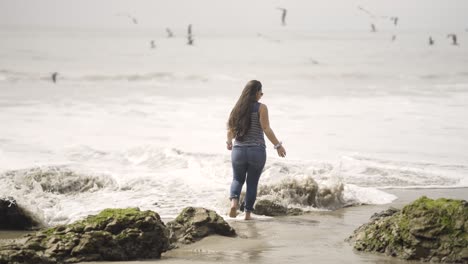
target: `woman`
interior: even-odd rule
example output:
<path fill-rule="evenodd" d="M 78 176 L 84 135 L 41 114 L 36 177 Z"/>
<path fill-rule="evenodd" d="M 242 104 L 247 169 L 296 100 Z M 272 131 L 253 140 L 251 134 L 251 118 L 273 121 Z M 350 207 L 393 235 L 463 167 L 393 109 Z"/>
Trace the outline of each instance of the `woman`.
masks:
<path fill-rule="evenodd" d="M 228 123 L 227 142 L 227 149 L 232 151 L 231 155 L 233 171 L 233 179 L 230 190 L 230 194 L 231 206 L 229 214 L 230 217 L 236 217 L 240 194 L 245 181 L 247 181 L 246 195 L 245 200 L 245 220 L 250 220 L 256 198 L 258 182 L 266 161 L 266 155 L 264 133 L 274 146 L 280 157 L 285 157 L 286 153 L 285 149 L 275 135 L 269 124 L 268 110 L 266 106 L 258 102 L 263 95 L 262 88 L 262 84 L 256 80 L 248 82 L 236 104 L 232 110 L 229 117 Z M 234 145 L 231 141 L 235 139 Z"/>

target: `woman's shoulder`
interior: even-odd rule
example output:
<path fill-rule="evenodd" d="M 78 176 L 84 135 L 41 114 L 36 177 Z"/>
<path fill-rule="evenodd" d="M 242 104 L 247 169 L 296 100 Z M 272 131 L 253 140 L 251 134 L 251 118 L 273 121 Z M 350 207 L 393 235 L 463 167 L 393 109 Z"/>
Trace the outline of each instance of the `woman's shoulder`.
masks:
<path fill-rule="evenodd" d="M 259 113 L 264 114 L 262 113 L 267 113 L 268 111 L 268 109 L 266 105 L 261 103 L 259 103 L 259 107 L 258 109 Z"/>

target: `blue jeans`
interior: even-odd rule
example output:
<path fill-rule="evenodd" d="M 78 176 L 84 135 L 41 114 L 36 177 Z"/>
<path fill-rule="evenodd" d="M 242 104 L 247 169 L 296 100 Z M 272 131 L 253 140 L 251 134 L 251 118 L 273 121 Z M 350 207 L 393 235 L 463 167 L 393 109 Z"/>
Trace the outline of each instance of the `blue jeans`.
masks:
<path fill-rule="evenodd" d="M 233 179 L 230 190 L 230 199 L 239 199 L 242 188 L 244 183 L 247 182 L 245 202 L 245 211 L 249 212 L 253 211 L 253 207 L 256 199 L 258 182 L 266 161 L 266 151 L 264 146 L 234 146 L 232 150 L 231 156 L 233 171 Z"/>

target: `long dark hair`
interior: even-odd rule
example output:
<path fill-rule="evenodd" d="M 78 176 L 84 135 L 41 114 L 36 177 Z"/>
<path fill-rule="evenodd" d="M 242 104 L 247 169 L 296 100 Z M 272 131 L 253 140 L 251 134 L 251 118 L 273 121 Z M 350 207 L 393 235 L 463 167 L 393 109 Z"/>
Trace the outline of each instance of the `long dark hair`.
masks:
<path fill-rule="evenodd" d="M 233 134 L 236 139 L 241 140 L 250 128 L 251 116 L 251 110 L 254 104 L 257 100 L 256 96 L 257 92 L 262 91 L 262 84 L 256 80 L 252 80 L 247 83 L 240 96 L 237 102 L 231 112 L 228 120 L 227 127 Z"/>

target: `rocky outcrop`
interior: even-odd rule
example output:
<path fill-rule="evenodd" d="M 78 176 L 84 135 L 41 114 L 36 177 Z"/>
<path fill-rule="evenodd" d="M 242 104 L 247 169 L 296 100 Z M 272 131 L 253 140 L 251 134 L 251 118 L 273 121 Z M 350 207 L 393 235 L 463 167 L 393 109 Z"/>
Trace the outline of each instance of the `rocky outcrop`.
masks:
<path fill-rule="evenodd" d="M 442 199 L 433 200 L 423 196 L 409 205 L 405 206 L 402 210 L 390 209 L 372 217 L 371 222 L 358 228 L 348 240 L 353 243 L 356 250 L 363 251 L 379 252 L 392 256 L 408 259 L 436 262 L 468 263 L 468 203 L 463 200 Z"/>
<path fill-rule="evenodd" d="M 258 200 L 255 205 L 255 214 L 269 216 L 283 216 L 290 215 L 288 216 L 300 215 L 304 213 L 302 209 L 298 208 L 289 208 L 285 206 L 278 202 L 272 201 L 265 199 L 261 199 L 263 200 Z"/>
<path fill-rule="evenodd" d="M 14 198 L 10 197 L 0 198 L 0 230 L 29 230 L 38 228 L 40 226 L 39 221 L 35 220 L 29 212 L 23 208 L 19 206 Z"/>
<path fill-rule="evenodd" d="M 63 262 L 70 263 L 84 261 L 120 261 L 153 258 L 159 258 L 169 247 L 168 231 L 157 213 L 150 211 L 141 211 L 137 208 L 130 208 L 126 209 L 107 209 L 98 214 L 72 224 L 59 226 L 43 230 L 29 236 L 23 245 L 9 245 L 0 247 L 0 263 L 52 263 Z"/>
<path fill-rule="evenodd" d="M 167 226 L 170 232 L 170 240 L 174 247 L 179 243 L 184 244 L 192 243 L 212 234 L 216 234 L 224 236 L 235 236 L 236 234 L 235 230 L 227 224 L 227 222 L 214 211 L 205 208 L 187 207 L 179 214 L 175 220 L 167 223 Z"/>

